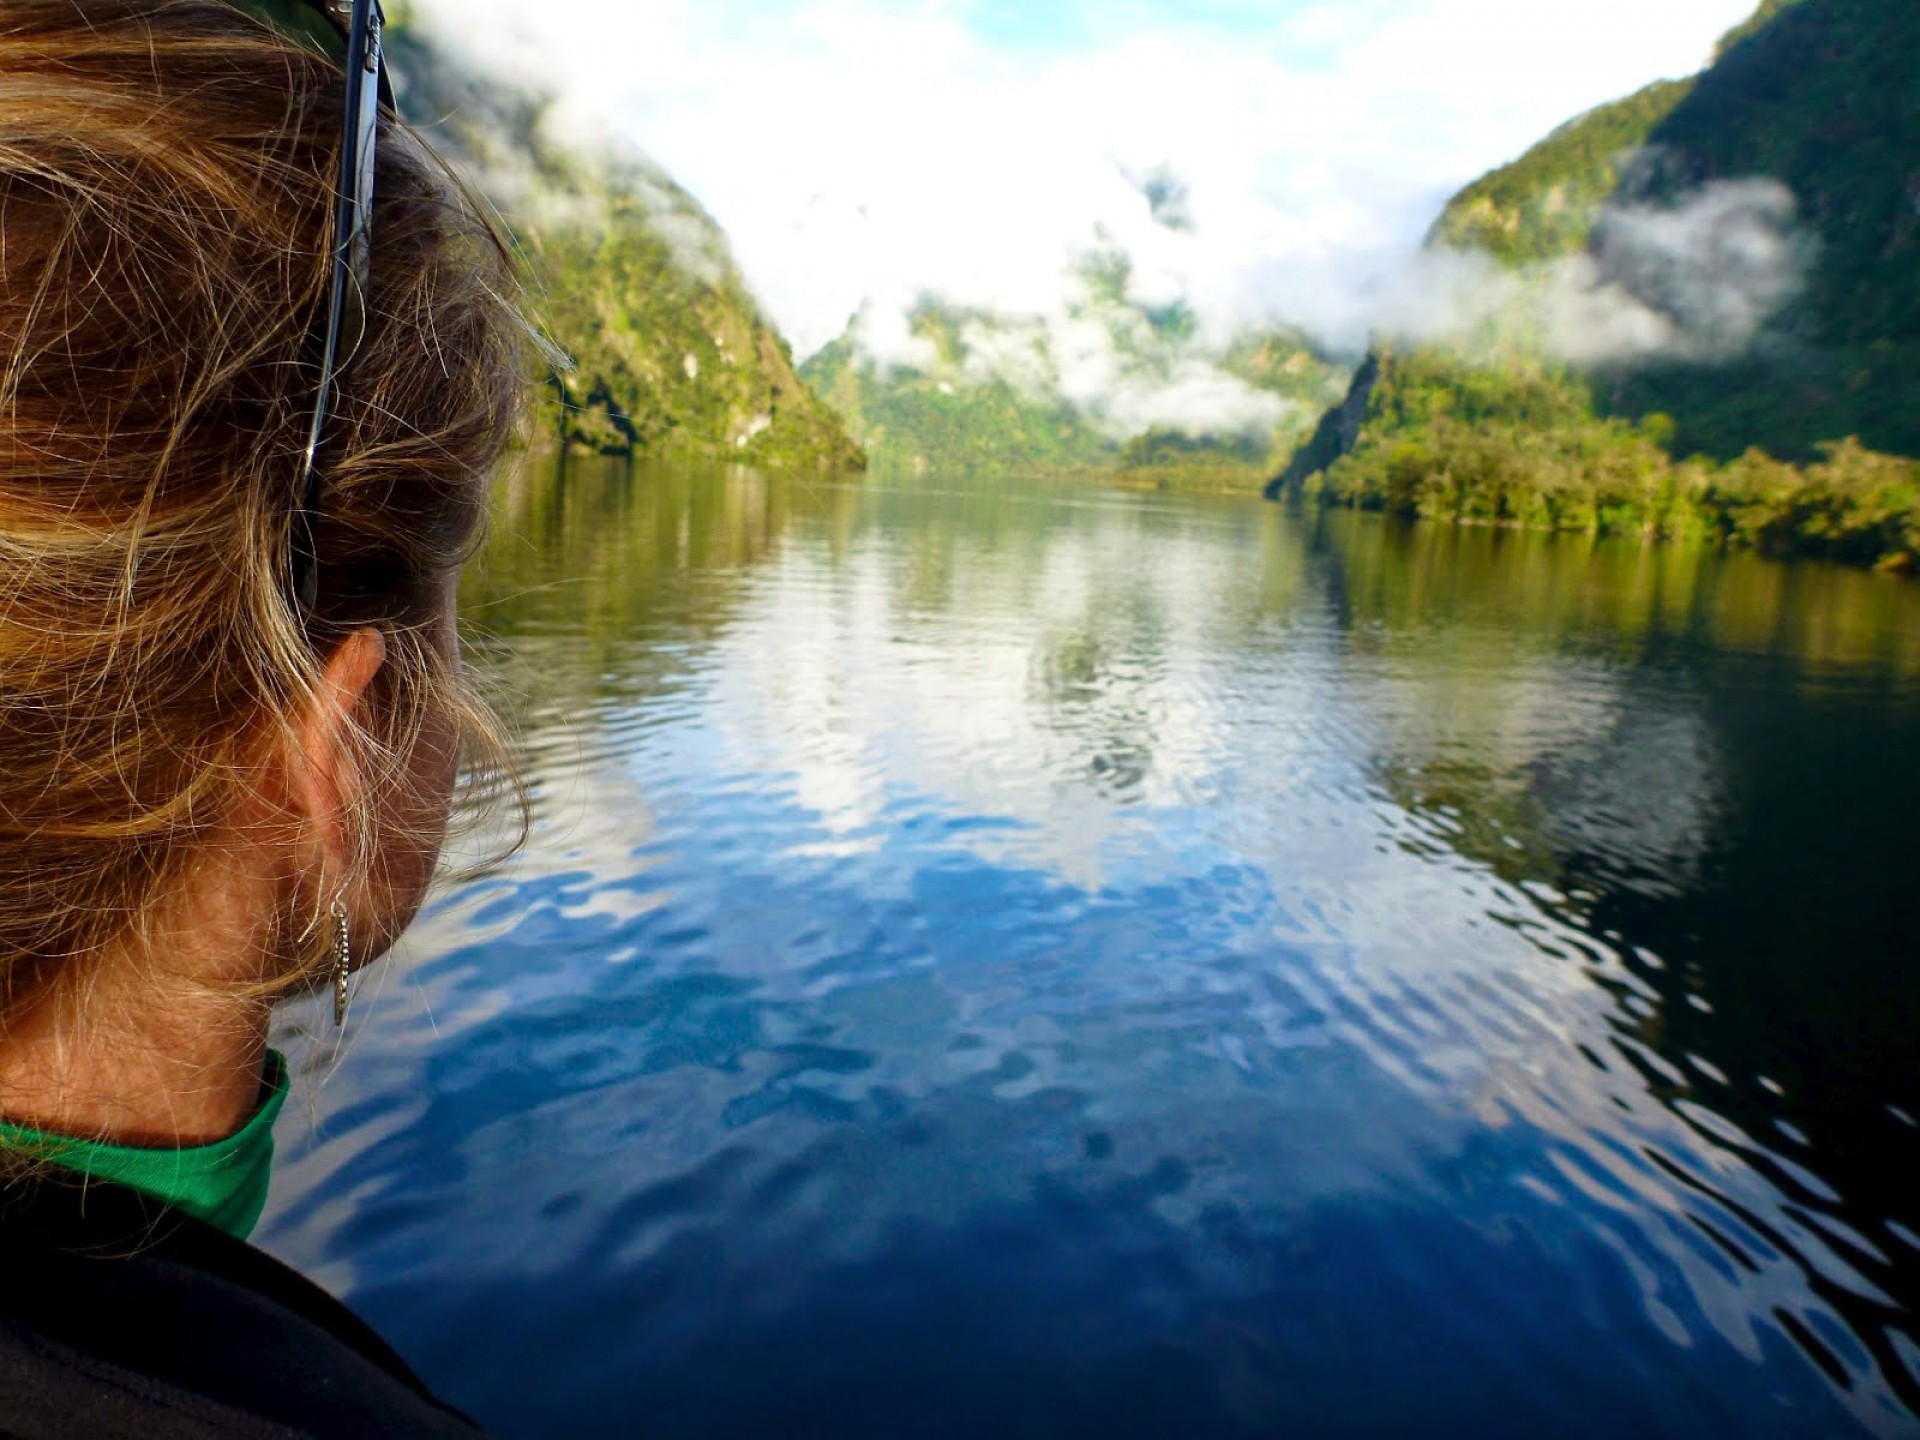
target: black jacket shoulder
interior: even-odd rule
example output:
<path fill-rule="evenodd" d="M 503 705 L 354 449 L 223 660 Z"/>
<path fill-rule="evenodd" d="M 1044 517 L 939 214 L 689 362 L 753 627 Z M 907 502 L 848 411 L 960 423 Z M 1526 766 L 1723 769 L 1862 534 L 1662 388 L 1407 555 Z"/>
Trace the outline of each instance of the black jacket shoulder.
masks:
<path fill-rule="evenodd" d="M 32 1440 L 132 1440 L 211 1440 L 215 1437 L 475 1437 L 483 1434 L 471 1420 L 439 1402 L 386 1343 L 338 1301 L 266 1253 L 120 1186 L 44 1179 L 0 1189 L 0 1436 Z"/>

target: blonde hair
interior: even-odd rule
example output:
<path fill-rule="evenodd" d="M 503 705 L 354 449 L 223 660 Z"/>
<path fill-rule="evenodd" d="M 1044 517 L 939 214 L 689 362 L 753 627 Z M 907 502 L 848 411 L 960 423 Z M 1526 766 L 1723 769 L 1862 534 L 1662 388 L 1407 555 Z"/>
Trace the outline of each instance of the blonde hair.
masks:
<path fill-rule="evenodd" d="M 220 0 L 7 0 L 0 12 L 0 1033 L 131 941 L 258 777 L 263 746 L 284 742 L 317 688 L 326 655 L 355 626 L 378 626 L 388 654 L 353 763 L 373 786 L 398 785 L 410 741 L 428 716 L 455 712 L 471 736 L 491 731 L 435 639 L 442 587 L 479 539 L 489 476 L 519 419 L 526 339 L 509 251 L 484 211 L 414 132 L 385 118 L 378 148 L 368 326 L 337 388 L 314 530 L 321 598 L 310 616 L 292 598 L 289 574 L 293 512 L 315 383 L 314 324 L 328 281 L 332 178 L 344 104 L 339 70 Z M 311 922 L 288 927 L 283 982 L 321 964 L 325 939 Z M 380 863 L 368 836 L 356 859 L 364 879 Z"/>

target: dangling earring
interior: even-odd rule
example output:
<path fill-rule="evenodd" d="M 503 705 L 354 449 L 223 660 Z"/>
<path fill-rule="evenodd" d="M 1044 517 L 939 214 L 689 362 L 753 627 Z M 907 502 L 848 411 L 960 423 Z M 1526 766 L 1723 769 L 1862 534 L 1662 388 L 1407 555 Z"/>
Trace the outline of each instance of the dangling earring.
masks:
<path fill-rule="evenodd" d="M 334 931 L 335 963 L 334 970 L 334 1018 L 337 1027 L 343 1025 L 349 998 L 348 987 L 351 959 L 347 914 L 343 902 L 337 897 L 332 903 L 330 910 Z"/>

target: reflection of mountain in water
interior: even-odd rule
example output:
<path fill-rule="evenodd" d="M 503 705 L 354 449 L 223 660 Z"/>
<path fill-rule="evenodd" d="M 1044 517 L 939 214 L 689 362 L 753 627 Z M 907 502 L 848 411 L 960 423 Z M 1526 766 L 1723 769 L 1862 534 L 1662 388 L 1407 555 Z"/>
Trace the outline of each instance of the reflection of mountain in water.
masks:
<path fill-rule="evenodd" d="M 745 1431 L 973 1434 L 1016 1412 L 1057 1433 L 1236 1435 L 1406 1429 L 1438 1416 L 1480 1433 L 1803 1434 L 1897 1428 L 1920 1284 L 1920 1213 L 1896 1179 L 1917 1147 L 1909 897 L 1910 738 L 1920 711 L 1920 593 L 1852 573 L 1516 536 L 1394 529 L 1362 518 L 1011 485 L 962 492 L 583 469 L 518 476 L 468 603 L 518 654 L 500 673 L 548 696 L 525 741 L 542 831 L 519 866 L 429 919 L 419 981 L 439 1027 L 375 1015 L 365 1071 L 304 1190 L 281 1194 L 270 1235 L 302 1264 L 361 1257 L 353 1297 L 500 1428 L 612 1434 L 606 1416 L 645 1413 L 663 1435 Z M 538 1396 L 471 1358 L 473 1314 L 554 1379 Z"/>
<path fill-rule="evenodd" d="M 1570 656 L 1538 664 L 1524 680 L 1487 675 L 1466 691 L 1436 672 L 1410 700 L 1381 759 L 1381 779 L 1391 795 L 1417 812 L 1446 820 L 1433 841 L 1478 858 L 1506 876 L 1563 883 L 1569 857 L 1586 857 L 1608 885 L 1671 899 L 1696 883 L 1712 836 L 1720 777 L 1713 742 L 1688 693 L 1643 685 L 1606 663 Z"/>
<path fill-rule="evenodd" d="M 1555 854 L 1591 857 L 1605 868 L 1609 885 L 1667 898 L 1675 897 L 1698 883 L 1715 816 L 1717 768 L 1711 739 L 1700 717 L 1685 710 L 1661 712 L 1661 695 L 1637 694 L 1599 734 L 1542 764 L 1534 793 L 1548 821 L 1547 842 Z"/>
<path fill-rule="evenodd" d="M 1462 853 L 1516 883 L 1627 962 L 1610 1026 L 1636 1069 L 1703 1134 L 1735 1148 L 1789 1195 L 1796 1217 L 1785 1235 L 1746 1215 L 1740 1222 L 1800 1259 L 1868 1335 L 1887 1368 L 1905 1343 L 1881 1329 L 1920 1297 L 1919 1212 L 1887 1156 L 1912 1152 L 1920 994 L 1906 961 L 1920 927 L 1920 897 L 1906 880 L 1920 779 L 1910 762 L 1920 661 L 1904 588 L 1802 567 L 1715 564 L 1626 546 L 1576 560 L 1585 584 L 1558 586 L 1552 557 L 1587 548 L 1523 538 L 1416 531 L 1370 555 L 1352 542 L 1366 525 L 1332 542 L 1347 572 L 1357 642 L 1380 641 L 1393 663 L 1420 672 L 1377 747 L 1380 783 L 1420 821 L 1414 849 Z"/>

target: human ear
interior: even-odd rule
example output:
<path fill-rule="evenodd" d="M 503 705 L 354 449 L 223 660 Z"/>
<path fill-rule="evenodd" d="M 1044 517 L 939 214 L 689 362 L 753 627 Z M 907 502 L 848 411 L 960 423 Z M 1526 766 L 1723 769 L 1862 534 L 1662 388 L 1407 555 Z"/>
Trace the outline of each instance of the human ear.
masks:
<path fill-rule="evenodd" d="M 363 627 L 351 631 L 327 658 L 312 704 L 298 730 L 299 760 L 290 788 L 291 797 L 306 823 L 311 862 L 340 875 L 353 867 L 351 814 L 363 795 L 364 781 L 355 760 L 354 733 L 364 723 L 365 715 L 356 716 L 386 658 L 386 642 L 379 629 Z"/>

